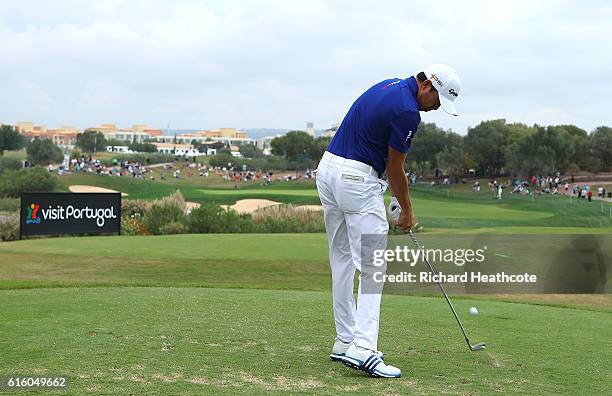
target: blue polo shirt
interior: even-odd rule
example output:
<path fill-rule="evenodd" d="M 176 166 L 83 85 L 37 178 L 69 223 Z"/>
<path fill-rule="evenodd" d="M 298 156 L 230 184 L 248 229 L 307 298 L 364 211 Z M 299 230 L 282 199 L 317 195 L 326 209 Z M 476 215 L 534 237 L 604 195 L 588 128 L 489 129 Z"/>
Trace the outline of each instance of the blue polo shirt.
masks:
<path fill-rule="evenodd" d="M 381 175 L 386 167 L 389 146 L 398 151 L 404 153 L 409 151 L 412 139 L 416 133 L 420 120 L 419 108 L 416 98 L 418 89 L 416 79 L 412 77 L 405 79 L 391 79 L 380 82 L 369 89 L 359 97 L 351 107 L 329 145 L 327 151 L 344 158 L 356 160 L 371 166 Z"/>

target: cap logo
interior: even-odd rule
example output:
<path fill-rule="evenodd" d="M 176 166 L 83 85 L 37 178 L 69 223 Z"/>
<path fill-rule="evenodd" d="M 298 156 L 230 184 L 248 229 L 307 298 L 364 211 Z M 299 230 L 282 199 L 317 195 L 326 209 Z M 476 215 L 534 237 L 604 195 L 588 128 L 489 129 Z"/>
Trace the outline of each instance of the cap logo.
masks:
<path fill-rule="evenodd" d="M 435 81 L 438 85 L 442 87 L 443 85 L 442 81 L 440 81 L 438 77 L 434 74 L 432 74 L 430 79 Z"/>
<path fill-rule="evenodd" d="M 449 89 L 449 94 L 454 95 L 452 96 L 458 97 L 458 93 L 453 89 L 451 89 L 453 88 Z"/>

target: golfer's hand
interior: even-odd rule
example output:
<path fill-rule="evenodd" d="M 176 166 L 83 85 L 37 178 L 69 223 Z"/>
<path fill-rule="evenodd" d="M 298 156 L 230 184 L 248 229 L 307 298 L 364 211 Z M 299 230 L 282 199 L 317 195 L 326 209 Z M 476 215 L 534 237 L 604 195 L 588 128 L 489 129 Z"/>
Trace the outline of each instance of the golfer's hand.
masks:
<path fill-rule="evenodd" d="M 407 232 L 411 230 L 415 223 L 412 209 L 408 209 L 410 210 L 402 210 L 399 220 L 395 224 L 404 231 Z"/>

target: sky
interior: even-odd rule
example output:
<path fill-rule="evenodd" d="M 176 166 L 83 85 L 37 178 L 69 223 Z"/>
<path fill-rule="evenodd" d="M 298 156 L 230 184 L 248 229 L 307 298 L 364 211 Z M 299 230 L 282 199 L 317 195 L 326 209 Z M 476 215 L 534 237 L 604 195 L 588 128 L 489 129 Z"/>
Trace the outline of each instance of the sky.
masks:
<path fill-rule="evenodd" d="M 612 2 L 600 1 L 361 1 L 357 0 L 211 1 L 114 0 L 100 1 L 0 1 L 0 123 L 30 121 L 50 127 L 69 125 L 84 128 L 110 122 L 122 128 L 141 123 L 156 127 L 207 129 L 223 127 L 305 129 L 308 120 L 319 130 L 340 122 L 353 101 L 368 87 L 387 78 L 407 78 L 433 63 L 445 63 L 457 70 L 463 85 L 457 104 L 460 117 L 449 116 L 442 111 L 421 113 L 422 120 L 462 134 L 483 120 L 500 118 L 530 124 L 574 124 L 589 131 L 600 125 L 612 125 Z"/>

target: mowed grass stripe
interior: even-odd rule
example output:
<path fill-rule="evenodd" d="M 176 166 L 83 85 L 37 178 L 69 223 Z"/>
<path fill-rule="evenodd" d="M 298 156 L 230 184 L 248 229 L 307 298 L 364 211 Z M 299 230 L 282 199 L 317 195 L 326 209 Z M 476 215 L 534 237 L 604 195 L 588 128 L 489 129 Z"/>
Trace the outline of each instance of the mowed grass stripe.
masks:
<path fill-rule="evenodd" d="M 325 234 L 201 234 L 146 237 L 115 237 L 50 238 L 2 243 L 0 247 L 0 289 L 67 287 L 130 286 L 199 287 L 298 290 L 330 290 L 330 272 L 327 255 L 327 243 Z M 569 300 L 557 297 L 548 299 L 511 296 L 486 296 L 488 297 L 612 311 L 612 298 L 597 299 L 586 296 Z M 438 231 L 424 233 L 419 237 L 422 243 L 447 241 L 448 246 L 473 246 L 473 232 Z M 533 228 L 509 229 L 508 234 L 533 233 Z M 407 236 L 392 236 L 393 239 L 411 246 Z M 558 228 L 538 230 L 544 234 L 559 232 Z M 569 235 L 586 229 L 563 229 Z M 528 251 L 530 246 L 518 246 L 515 251 Z M 489 234 L 501 231 L 493 228 L 485 232 Z M 522 238 L 525 243 L 532 239 Z"/>

